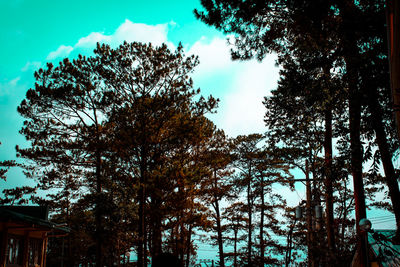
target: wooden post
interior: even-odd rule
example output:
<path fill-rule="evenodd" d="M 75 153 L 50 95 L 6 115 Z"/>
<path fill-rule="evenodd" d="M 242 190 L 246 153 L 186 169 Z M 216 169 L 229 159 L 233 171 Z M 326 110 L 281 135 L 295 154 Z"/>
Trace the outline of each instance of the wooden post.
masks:
<path fill-rule="evenodd" d="M 391 86 L 393 102 L 393 107 L 395 119 L 396 118 L 397 132 L 400 139 L 400 2 L 397 0 L 387 0 L 386 3 L 387 11 L 386 15 L 387 21 L 388 48 L 389 52 L 388 54 Z"/>
<path fill-rule="evenodd" d="M 45 267 L 46 265 L 47 243 L 48 239 L 46 235 L 48 234 L 44 233 L 43 235 L 42 242 L 41 260 L 41 267 Z"/>
<path fill-rule="evenodd" d="M 23 257 L 22 266 L 24 267 L 28 267 L 29 255 L 29 233 L 27 230 L 24 237 L 24 244 L 23 253 Z"/>

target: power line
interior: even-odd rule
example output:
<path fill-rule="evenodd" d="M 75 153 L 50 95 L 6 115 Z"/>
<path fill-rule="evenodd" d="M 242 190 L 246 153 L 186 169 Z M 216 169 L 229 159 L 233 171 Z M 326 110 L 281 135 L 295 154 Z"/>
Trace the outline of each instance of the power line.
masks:
<path fill-rule="evenodd" d="M 395 215 L 393 214 L 389 215 L 385 215 L 381 216 L 369 217 L 370 221 L 372 218 L 372 220 L 382 218 L 391 217 L 395 217 Z"/>

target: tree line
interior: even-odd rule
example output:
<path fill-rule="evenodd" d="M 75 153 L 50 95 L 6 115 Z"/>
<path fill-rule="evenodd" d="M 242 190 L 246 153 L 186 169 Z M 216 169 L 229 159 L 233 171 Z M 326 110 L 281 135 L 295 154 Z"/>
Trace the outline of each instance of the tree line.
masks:
<path fill-rule="evenodd" d="M 263 255 L 269 250 L 284 251 L 283 244 L 267 239 L 268 231 L 281 236 L 285 231 L 283 222 L 276 218 L 277 211 L 285 209 L 285 201 L 279 194 L 272 191 L 272 183 L 286 183 L 290 167 L 265 147 L 265 136 L 258 134 L 229 138 L 205 116 L 216 111 L 218 100 L 211 96 L 204 98 L 198 89 L 194 89 L 190 74 L 198 63 L 198 57 L 184 55 L 182 45 L 172 52 L 164 45 L 159 47 L 135 42 L 125 43 L 114 49 L 104 44 L 98 44 L 93 56 L 79 56 L 71 61 L 67 57 L 56 66 L 51 63 L 35 72 L 35 87 L 28 91 L 17 110 L 25 119 L 21 132 L 30 144 L 26 147 L 17 147 L 17 155 L 25 160 L 17 165 L 24 169 L 27 177 L 34 179 L 37 184 L 34 188 L 22 187 L 4 191 L 3 203 L 20 204 L 27 201 L 26 195 L 31 195 L 30 201 L 51 207 L 53 221 L 67 224 L 73 231 L 63 239 L 53 239 L 49 246 L 48 264 L 52 266 L 62 261 L 67 266 L 89 265 L 104 266 L 122 265 L 127 262 L 126 254 L 133 249 L 137 255 L 137 266 L 146 266 L 148 261 L 165 252 L 171 252 L 179 258 L 183 266 L 189 266 L 195 259 L 197 245 L 195 241 L 196 232 L 209 233 L 218 246 L 220 265 L 224 266 L 227 243 L 235 244 L 231 256 L 236 265 L 258 258 L 253 248 L 258 242 Z M 15 162 L 3 162 L 4 167 L 11 167 Z M 241 248 L 243 239 L 247 239 L 246 248 Z M 261 233 L 256 237 L 255 228 Z"/>
<path fill-rule="evenodd" d="M 217 110 L 218 100 L 211 97 L 205 98 L 194 88 L 190 75 L 199 62 L 196 56 L 185 57 L 182 46 L 171 52 L 166 46 L 154 47 L 150 44 L 126 43 L 114 49 L 107 45 L 98 44 L 93 57 L 80 56 L 72 61 L 65 59 L 56 66 L 49 64 L 35 73 L 35 87 L 29 90 L 17 111 L 26 119 L 21 131 L 31 145 L 26 148 L 17 147 L 17 155 L 24 159 L 25 174 L 37 182 L 37 188 L 24 187 L 5 191 L 4 203 L 16 201 L 25 193 L 44 192 L 44 198 L 33 195 L 32 201 L 51 206 L 54 220 L 65 223 L 73 230 L 63 246 L 60 240 L 54 240 L 49 246 L 49 261 L 60 262 L 61 249 L 65 249 L 64 260 L 67 266 L 88 265 L 107 266 L 124 264 L 126 252 L 134 248 L 138 266 L 146 266 L 148 259 L 169 251 L 179 258 L 183 266 L 189 266 L 196 253 L 195 237 L 205 232 L 218 249 L 219 266 L 225 266 L 228 260 L 236 266 L 290 265 L 295 259 L 310 266 L 348 264 L 353 257 L 355 248 L 362 249 L 366 245 L 360 237 L 359 220 L 366 217 L 366 205 L 388 209 L 395 214 L 397 229 L 400 223 L 398 172 L 392 162 L 398 147 L 390 97 L 385 20 L 385 1 L 256 1 L 202 0 L 203 10 L 195 10 L 195 15 L 202 21 L 236 37 L 232 57 L 236 61 L 255 57 L 261 60 L 268 52 L 276 52 L 281 70 L 278 85 L 264 101 L 266 133 L 229 138 L 206 117 Z M 293 207 L 287 206 L 285 197 L 276 188 L 294 188 L 293 169 L 300 170 L 307 181 L 306 220 L 295 219 Z M 387 199 L 375 201 L 375 193 L 388 189 Z M 313 206 L 324 206 L 324 214 L 319 219 Z M 6 161 L 4 167 L 12 167 L 16 162 Z M 378 169 L 383 165 L 384 175 Z"/>
<path fill-rule="evenodd" d="M 343 181 L 335 166 L 338 162 L 342 172 L 344 166 L 351 172 L 356 219 L 358 252 L 362 254 L 366 245 L 358 223 L 362 218 L 366 218 L 366 196 L 372 192 L 367 186 L 383 183 L 387 186 L 390 203 L 375 203 L 380 206 L 388 204 L 395 215 L 397 230 L 395 242 L 399 241 L 400 211 L 398 176 L 392 160 L 399 146 L 394 124 L 389 82 L 386 18 L 385 12 L 389 1 L 374 0 L 364 1 L 341 0 L 329 1 L 259 1 L 255 0 L 245 1 L 201 0 L 204 10 L 195 10 L 196 16 L 204 22 L 226 33 L 234 34 L 236 38 L 232 52 L 232 59 L 245 60 L 251 58 L 263 59 L 267 52 L 276 52 L 279 58 L 278 62 L 282 69 L 278 87 L 271 98 L 266 98 L 264 102 L 267 108 L 266 120 L 268 140 L 290 150 L 297 149 L 300 157 L 309 161 L 319 150 L 324 152 L 324 160 L 321 181 L 324 187 L 323 197 L 325 203 L 328 252 L 328 264 L 335 264 L 338 258 L 340 246 L 336 245 L 334 213 L 335 190 L 339 189 L 338 184 Z M 338 156 L 333 159 L 333 144 L 337 144 Z M 379 163 L 383 164 L 384 178 L 378 173 Z M 368 173 L 364 173 L 363 167 L 372 165 Z M 314 242 L 312 235 L 307 242 Z M 314 265 L 314 258 L 308 260 Z M 367 263 L 361 262 L 362 267 Z"/>

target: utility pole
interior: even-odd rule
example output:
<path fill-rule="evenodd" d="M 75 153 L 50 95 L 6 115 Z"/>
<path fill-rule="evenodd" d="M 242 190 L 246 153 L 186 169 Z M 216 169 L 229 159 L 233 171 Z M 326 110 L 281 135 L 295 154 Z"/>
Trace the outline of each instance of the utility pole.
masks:
<path fill-rule="evenodd" d="M 293 179 L 290 181 L 299 182 L 306 182 L 306 220 L 307 233 L 306 235 L 307 247 L 308 267 L 315 267 L 315 260 L 314 249 L 315 251 L 314 242 L 313 220 L 312 207 L 312 194 L 311 181 L 314 181 L 309 176 L 309 163 L 307 159 L 305 162 L 305 179 Z M 301 209 L 299 205 L 299 214 L 296 210 L 296 219 L 301 219 L 302 215 Z M 288 243 L 291 242 L 288 238 Z M 290 238 L 291 233 L 288 237 Z"/>
<path fill-rule="evenodd" d="M 309 174 L 308 160 L 306 160 L 306 165 L 305 170 L 306 168 L 306 175 L 305 173 L 306 179 L 306 214 L 307 230 L 307 234 L 308 266 L 310 267 L 314 267 L 314 246 L 313 248 L 314 240 L 314 236 L 312 228 L 312 204 L 311 206 L 312 198 L 311 185 L 310 181 Z"/>

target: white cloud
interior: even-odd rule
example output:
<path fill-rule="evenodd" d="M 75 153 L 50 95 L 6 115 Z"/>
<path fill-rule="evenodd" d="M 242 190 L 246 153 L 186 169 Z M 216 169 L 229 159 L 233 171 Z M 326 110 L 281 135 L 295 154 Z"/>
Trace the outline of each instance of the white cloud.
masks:
<path fill-rule="evenodd" d="M 97 42 L 109 42 L 111 38 L 111 36 L 107 36 L 101 33 L 97 32 L 92 32 L 87 36 L 80 39 L 79 40 L 77 44 L 75 44 L 74 48 L 94 48 Z"/>
<path fill-rule="evenodd" d="M 139 23 L 134 23 L 126 19 L 115 31 L 112 35 L 107 35 L 102 32 L 93 32 L 86 36 L 81 38 L 74 46 L 61 45 L 57 50 L 52 52 L 47 56 L 46 60 L 53 60 L 59 58 L 68 56 L 73 51 L 88 50 L 92 51 L 94 49 L 97 42 L 109 44 L 114 47 L 119 45 L 125 41 L 130 42 L 134 41 L 147 43 L 151 42 L 153 45 L 158 46 L 165 42 L 171 49 L 175 49 L 174 45 L 168 41 L 167 36 L 169 26 L 174 27 L 174 22 L 155 25 L 150 25 Z"/>
<path fill-rule="evenodd" d="M 222 111 L 225 115 L 223 120 L 221 120 L 221 126 L 224 130 L 232 135 L 244 134 L 248 134 L 256 132 L 261 133 L 265 132 L 264 120 L 265 108 L 262 102 L 265 96 L 269 94 L 270 90 L 275 88 L 277 84 L 278 74 L 278 69 L 274 65 L 275 57 L 271 55 L 266 58 L 261 63 L 254 60 L 247 62 L 241 62 L 240 67 L 231 83 L 232 89 L 230 93 L 225 96 L 225 104 Z"/>
<path fill-rule="evenodd" d="M 46 59 L 47 60 L 52 60 L 58 58 L 66 57 L 70 54 L 73 49 L 73 47 L 69 46 L 61 45 L 57 50 L 50 53 L 49 54 Z"/>
<path fill-rule="evenodd" d="M 201 38 L 188 50 L 188 54 L 194 54 L 199 56 L 200 64 L 196 69 L 193 76 L 197 86 L 198 84 L 205 91 L 211 93 L 221 100 L 217 115 L 211 116 L 211 119 L 230 136 L 236 136 L 240 134 L 248 134 L 256 132 L 263 133 L 265 130 L 263 119 L 265 112 L 265 108 L 262 102 L 265 96 L 270 95 L 270 90 L 276 88 L 277 82 L 279 75 L 278 70 L 275 66 L 276 55 L 268 55 L 261 63 L 255 60 L 245 61 L 231 61 L 230 46 L 226 39 L 216 38 L 210 41 L 205 38 Z M 209 86 L 214 87 L 214 91 L 206 91 Z"/>
<path fill-rule="evenodd" d="M 187 55 L 195 55 L 199 56 L 200 61 L 200 65 L 196 68 L 196 75 L 203 75 L 212 74 L 216 71 L 220 71 L 224 70 L 228 66 L 232 65 L 233 63 L 231 59 L 229 47 L 226 40 L 219 38 L 215 38 L 209 42 L 205 37 L 201 37 L 201 39 L 194 44 L 188 51 Z"/>
<path fill-rule="evenodd" d="M 167 43 L 168 24 L 149 25 L 140 23 L 133 23 L 127 19 L 116 31 L 112 37 L 113 42 L 121 43 L 124 41 L 131 42 L 135 41 L 147 43 L 150 42 L 155 45 L 158 46 L 163 43 Z"/>

